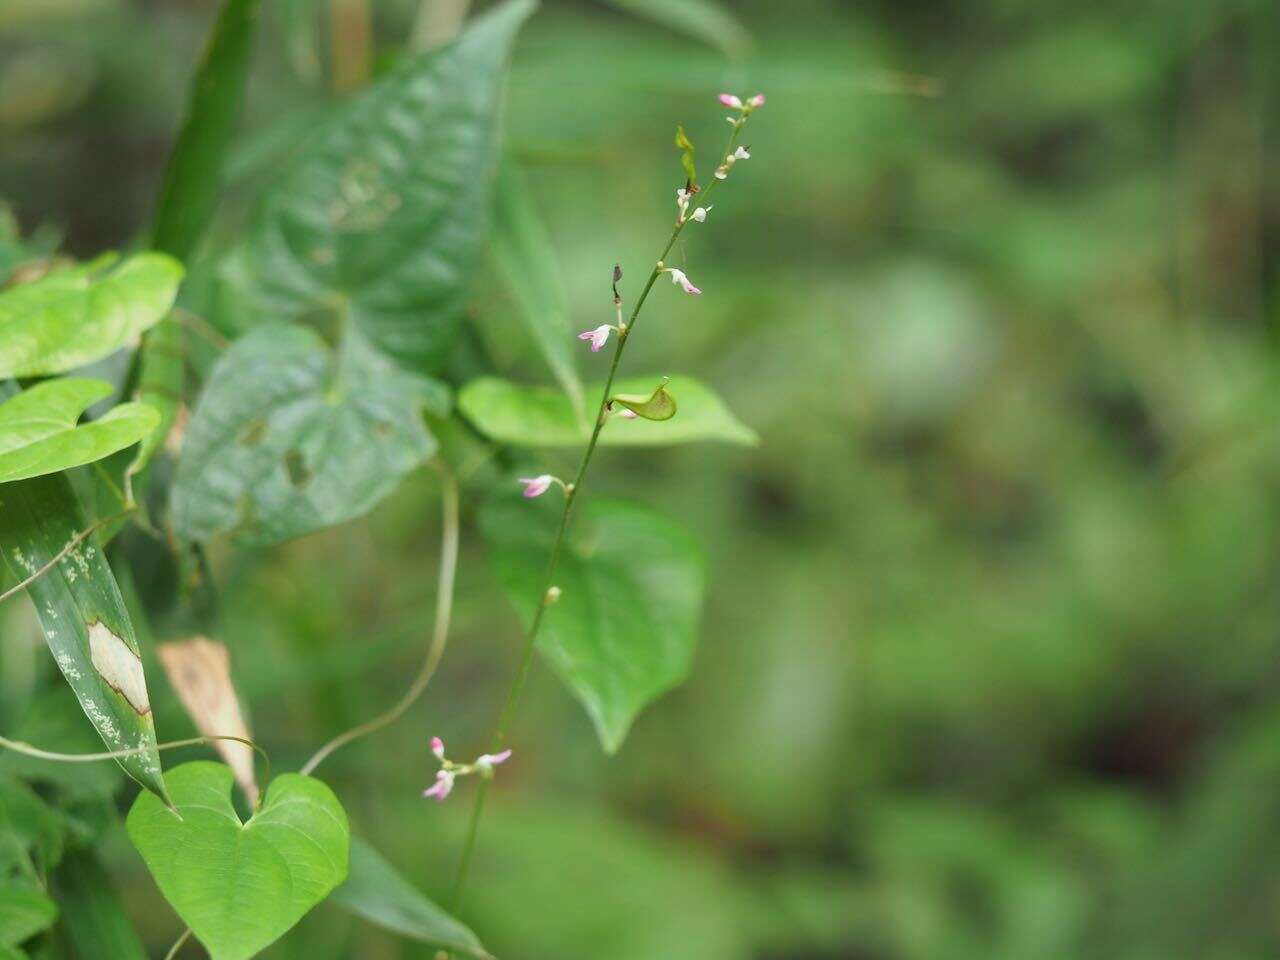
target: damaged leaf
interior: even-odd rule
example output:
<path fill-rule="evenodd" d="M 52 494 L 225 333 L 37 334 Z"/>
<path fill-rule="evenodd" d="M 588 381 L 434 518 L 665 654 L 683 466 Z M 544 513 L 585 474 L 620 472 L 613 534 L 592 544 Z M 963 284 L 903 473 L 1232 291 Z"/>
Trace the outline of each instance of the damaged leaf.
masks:
<path fill-rule="evenodd" d="M 202 736 L 232 736 L 251 740 L 230 675 L 230 654 L 225 646 L 203 637 L 196 637 L 191 640 L 159 644 L 157 653 L 170 683 Z M 227 740 L 216 740 L 213 745 L 230 767 L 251 808 L 257 808 L 259 791 L 255 775 L 253 749 L 246 744 Z"/>
<path fill-rule="evenodd" d="M 691 187 L 696 184 L 697 178 L 694 160 L 695 147 L 689 139 L 684 129 L 683 124 L 678 122 L 676 128 L 675 145 L 682 150 L 681 163 L 687 178 L 687 184 Z"/>
<path fill-rule="evenodd" d="M 435 391 L 419 378 L 399 370 L 353 335 L 344 340 L 336 357 L 316 332 L 300 326 L 264 327 L 237 340 L 216 363 L 187 428 L 171 494 L 171 522 L 182 538 L 202 542 L 222 532 L 233 532 L 237 542 L 256 545 L 273 544 L 362 516 L 393 490 L 401 479 L 435 451 L 435 442 L 424 426 L 420 410 Z"/>
<path fill-rule="evenodd" d="M 165 796 L 152 716 L 143 668 L 133 629 L 112 572 L 98 547 L 90 539 L 81 543 L 26 588 L 56 663 L 109 750 L 143 749 L 141 753 L 117 759 L 128 774 L 161 798 Z M 37 572 L 87 525 L 70 484 L 62 473 L 5 484 L 0 490 L 0 541 L 4 563 L 17 581 Z"/>

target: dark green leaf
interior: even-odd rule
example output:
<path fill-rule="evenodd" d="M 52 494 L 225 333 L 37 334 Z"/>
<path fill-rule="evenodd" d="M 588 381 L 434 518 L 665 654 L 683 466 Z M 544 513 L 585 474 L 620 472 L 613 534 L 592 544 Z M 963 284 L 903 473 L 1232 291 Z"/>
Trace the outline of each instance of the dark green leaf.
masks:
<path fill-rule="evenodd" d="M 349 875 L 345 883 L 334 891 L 332 898 L 335 903 L 372 923 L 406 937 L 463 956 L 485 959 L 490 957 L 472 931 L 420 892 L 374 849 L 358 838 L 352 838 Z"/>
<path fill-rule="evenodd" d="M 518 28 L 534 7 L 532 0 L 512 0 L 479 20 L 454 43 L 438 51 L 408 58 L 352 102 L 314 136 L 267 198 L 248 237 L 226 263 L 220 309 L 234 323 L 291 320 L 316 310 L 331 309 L 350 319 L 372 344 L 415 370 L 433 370 L 443 361 L 456 336 L 469 283 L 482 249 L 490 207 L 499 109 L 506 63 Z"/>
<path fill-rule="evenodd" d="M 537 647 L 586 708 L 608 753 L 617 751 L 637 714 L 648 702 L 685 679 L 692 660 L 705 574 L 699 548 L 688 533 L 668 519 L 644 507 L 615 501 L 591 501 L 583 508 L 562 553 L 555 581 L 562 593 L 544 616 Z M 532 502 L 505 492 L 485 505 L 480 520 L 494 569 L 527 628 L 539 606 L 549 556 L 558 523 L 561 504 Z"/>
<path fill-rule="evenodd" d="M 152 714 L 140 655 L 132 626 L 111 571 L 100 550 L 90 541 L 81 543 L 52 568 L 32 582 L 27 589 L 52 654 L 90 720 L 110 750 L 145 748 L 145 752 L 117 760 L 126 771 L 145 787 L 164 796 Z M 14 578 L 21 579 L 33 574 L 60 552 L 86 525 L 66 475 L 56 474 L 4 485 L 0 490 L 0 551 Z"/>
<path fill-rule="evenodd" d="M 560 390 L 520 385 L 491 376 L 470 381 L 458 396 L 459 411 L 482 433 L 495 441 L 517 445 L 552 447 L 584 445 L 590 434 L 589 427 L 580 421 L 568 400 Z M 666 423 L 612 417 L 602 430 L 600 444 L 619 446 L 651 446 L 709 440 L 752 446 L 759 441 L 755 434 L 734 417 L 715 393 L 699 382 L 685 377 L 670 378 L 668 389 L 680 399 L 680 414 Z M 648 397 L 654 386 L 654 377 L 632 377 L 619 379 L 614 386 L 619 392 Z M 598 397 L 604 385 L 590 385 L 588 395 Z"/>
<path fill-rule="evenodd" d="M 607 0 L 611 5 L 649 19 L 699 40 L 717 49 L 730 59 L 739 59 L 750 53 L 753 46 L 751 35 L 734 14 L 717 0 Z"/>
<path fill-rule="evenodd" d="M 77 378 L 61 378 L 40 383 L 0 403 L 0 484 L 56 472 L 100 460 L 147 437 L 155 430 L 160 418 L 158 412 L 143 403 L 122 403 L 91 422 L 77 426 L 77 422 L 84 410 L 113 391 L 106 381 Z"/>
<path fill-rule="evenodd" d="M 559 279 L 561 268 L 554 257 L 552 244 L 519 170 L 509 161 L 503 164 L 498 183 L 495 220 L 491 244 L 495 259 L 508 284 L 536 345 L 575 408 L 582 409 L 583 388 L 574 363 L 566 294 Z"/>
<path fill-rule="evenodd" d="M 107 356 L 130 342 L 163 318 L 173 304 L 184 271 L 178 262 L 163 254 L 144 253 L 133 256 L 111 269 L 101 270 L 108 258 L 73 269 L 59 271 L 32 282 L 0 293 L 0 378 L 37 376 L 61 373 Z"/>
<path fill-rule="evenodd" d="M 191 88 L 186 119 L 171 156 L 159 202 L 153 246 L 182 260 L 188 260 L 214 212 L 223 177 L 223 169 L 243 103 L 249 57 L 259 13 L 260 0 L 225 0 Z"/>
<path fill-rule="evenodd" d="M 147 954 L 106 872 L 94 854 L 86 850 L 69 852 L 52 877 L 53 891 L 61 907 L 62 924 L 78 954 L 86 960 L 102 957 L 112 960 L 147 960 Z"/>
<path fill-rule="evenodd" d="M 26 886 L 11 883 L 0 886 L 0 946 L 14 947 L 51 926 L 58 916 L 57 905 L 40 891 Z"/>
<path fill-rule="evenodd" d="M 659 384 L 650 393 L 615 393 L 610 399 L 611 406 L 620 406 L 633 412 L 643 419 L 659 422 L 669 420 L 677 414 L 677 403 L 675 398 L 667 388 L 671 378 L 663 377 Z"/>
<path fill-rule="evenodd" d="M 427 459 L 436 447 L 421 419 L 422 385 L 417 378 L 399 371 L 354 337 L 346 338 L 337 359 L 316 333 L 305 327 L 262 327 L 231 345 L 215 366 L 188 427 L 172 490 L 171 513 L 175 531 L 186 539 L 202 541 L 222 532 L 233 531 L 241 542 L 263 544 L 278 542 L 361 516 L 394 489 L 403 476 Z"/>
<path fill-rule="evenodd" d="M 346 814 L 331 790 L 322 781 L 297 774 L 284 774 L 271 781 L 260 808 L 243 824 L 230 801 L 234 777 L 226 765 L 204 761 L 185 764 L 170 771 L 165 778 L 180 818 L 150 794 L 140 794 L 127 817 L 127 830 L 163 894 L 215 960 L 246 960 L 279 938 L 347 877 L 350 834 Z"/>

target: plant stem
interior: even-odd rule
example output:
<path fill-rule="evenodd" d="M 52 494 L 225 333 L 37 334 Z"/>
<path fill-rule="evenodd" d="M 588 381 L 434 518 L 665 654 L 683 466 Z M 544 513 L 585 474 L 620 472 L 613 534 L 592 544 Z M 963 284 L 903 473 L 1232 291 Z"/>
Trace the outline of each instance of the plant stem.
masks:
<path fill-rule="evenodd" d="M 191 937 L 193 932 L 189 927 L 184 932 L 172 946 L 166 955 L 165 960 L 173 960 L 181 949 Z"/>
<path fill-rule="evenodd" d="M 449 470 L 437 462 L 435 466 L 442 479 L 443 526 L 434 628 L 427 654 L 416 678 L 401 699 L 391 708 L 377 717 L 340 734 L 317 751 L 301 770 L 302 775 L 310 775 L 322 761 L 335 751 L 346 744 L 384 728 L 399 719 L 417 700 L 425 690 L 437 669 L 447 644 L 451 615 L 459 542 L 459 497 L 457 481 Z"/>
<path fill-rule="evenodd" d="M 608 402 L 625 347 L 648 296 L 662 270 L 659 265 L 663 263 L 690 219 L 679 219 L 647 280 L 623 330 L 619 333 L 609 372 L 600 401 L 593 430 L 574 480 L 569 488 L 552 548 L 538 605 L 527 633 L 519 664 L 500 713 L 489 748 L 489 753 L 497 753 L 502 749 L 532 663 L 538 633 L 548 606 L 547 594 L 552 586 L 574 506 L 608 415 Z M 473 856 L 490 780 L 482 779 L 478 787 L 450 901 L 451 913 L 458 909 Z M 724 155 L 733 154 L 743 124 L 734 124 Z M 705 200 L 721 181 L 713 177 L 712 181 L 700 194 L 699 200 Z"/>

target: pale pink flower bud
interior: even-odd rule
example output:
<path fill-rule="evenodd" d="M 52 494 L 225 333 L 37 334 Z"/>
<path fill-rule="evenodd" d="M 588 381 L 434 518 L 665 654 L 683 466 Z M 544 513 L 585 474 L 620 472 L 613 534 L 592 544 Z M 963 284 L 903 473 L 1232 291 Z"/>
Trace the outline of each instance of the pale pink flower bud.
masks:
<path fill-rule="evenodd" d="M 625 407 L 618 411 L 619 416 L 624 419 L 637 419 L 638 415 L 635 411 Z"/>
<path fill-rule="evenodd" d="M 745 147 L 739 146 L 732 156 L 734 160 L 741 159 L 750 159 L 750 153 Z"/>
<path fill-rule="evenodd" d="M 442 803 L 453 789 L 455 774 L 451 771 L 442 769 L 437 772 L 436 784 L 423 792 L 423 798 L 433 798 Z"/>
<path fill-rule="evenodd" d="M 554 479 L 551 475 L 546 474 L 531 478 L 519 478 L 519 482 L 524 485 L 523 497 L 532 498 L 542 495 L 549 488 L 554 481 Z"/>
<path fill-rule="evenodd" d="M 708 211 L 713 207 L 698 207 L 691 216 L 691 219 L 700 223 L 705 222 Z"/>
<path fill-rule="evenodd" d="M 671 273 L 673 284 L 677 284 L 688 294 L 695 295 L 699 295 L 702 291 L 691 283 L 685 273 L 678 269 L 672 268 L 668 271 Z"/>
<path fill-rule="evenodd" d="M 591 343 L 591 352 L 597 352 L 604 347 L 613 328 L 611 325 L 603 324 L 598 327 L 579 334 L 577 339 L 584 340 L 589 340 Z"/>
<path fill-rule="evenodd" d="M 485 754 L 480 756 L 475 762 L 475 766 L 482 771 L 487 771 L 504 762 L 512 755 L 512 750 L 508 749 L 496 754 Z"/>
<path fill-rule="evenodd" d="M 742 109 L 743 103 L 739 97 L 728 93 L 721 93 L 718 98 L 719 102 L 724 106 L 737 109 Z"/>
<path fill-rule="evenodd" d="M 441 738 L 437 736 L 431 739 L 430 743 L 432 753 L 439 759 L 443 760 L 445 755 L 445 747 Z"/>
<path fill-rule="evenodd" d="M 762 93 L 758 93 L 747 101 L 749 106 L 753 108 L 758 108 L 764 105 L 766 101 L 766 96 Z"/>

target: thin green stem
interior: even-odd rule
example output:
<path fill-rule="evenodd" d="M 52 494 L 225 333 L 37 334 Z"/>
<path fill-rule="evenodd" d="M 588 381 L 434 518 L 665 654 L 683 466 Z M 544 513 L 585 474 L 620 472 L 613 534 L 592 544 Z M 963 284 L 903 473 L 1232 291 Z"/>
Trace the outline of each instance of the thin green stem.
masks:
<path fill-rule="evenodd" d="M 502 707 L 489 748 L 489 753 L 497 753 L 503 748 L 533 660 L 537 637 L 549 604 L 548 592 L 553 585 L 573 509 L 598 443 L 600 434 L 608 418 L 608 407 L 613 385 L 626 344 L 651 290 L 663 270 L 663 263 L 690 220 L 682 217 L 677 222 L 646 282 L 625 326 L 618 336 L 610 368 L 600 400 L 593 430 L 573 482 L 568 488 L 563 509 L 549 559 L 538 606 L 526 635 L 518 667 Z M 478 785 L 450 902 L 452 912 L 458 909 L 471 865 L 490 781 L 484 778 Z M 724 155 L 733 154 L 744 123 L 734 124 Z M 705 201 L 721 181 L 714 178 L 700 194 L 699 202 Z"/>
<path fill-rule="evenodd" d="M 180 950 L 192 936 L 193 931 L 188 927 L 172 946 L 166 955 L 164 960 L 173 960 L 177 955 Z"/>
<path fill-rule="evenodd" d="M 442 479 L 443 529 L 441 543 L 440 567 L 437 586 L 436 614 L 432 636 L 425 659 L 413 683 L 397 703 L 382 714 L 339 735 L 319 749 L 301 770 L 302 775 L 310 775 L 325 758 L 344 745 L 382 729 L 398 720 L 418 699 L 426 689 L 438 666 L 446 647 L 450 626 L 459 541 L 459 497 L 457 481 L 449 470 L 437 462 L 435 466 Z"/>

